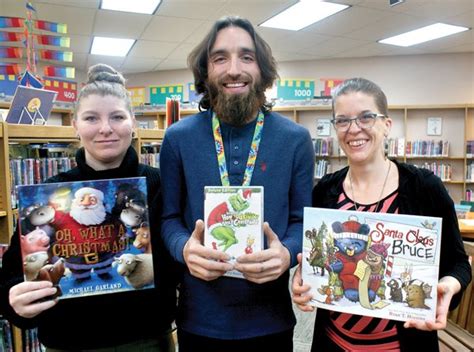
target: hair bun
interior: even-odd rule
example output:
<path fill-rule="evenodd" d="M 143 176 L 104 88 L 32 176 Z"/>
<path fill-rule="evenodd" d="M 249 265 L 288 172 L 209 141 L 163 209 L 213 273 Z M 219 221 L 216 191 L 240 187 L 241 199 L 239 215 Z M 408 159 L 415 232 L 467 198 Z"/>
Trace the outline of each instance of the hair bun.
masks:
<path fill-rule="evenodd" d="M 123 75 L 110 66 L 102 63 L 91 66 L 88 71 L 88 77 L 87 84 L 93 83 L 99 81 L 103 81 L 111 83 L 117 83 L 125 86 L 125 79 Z"/>

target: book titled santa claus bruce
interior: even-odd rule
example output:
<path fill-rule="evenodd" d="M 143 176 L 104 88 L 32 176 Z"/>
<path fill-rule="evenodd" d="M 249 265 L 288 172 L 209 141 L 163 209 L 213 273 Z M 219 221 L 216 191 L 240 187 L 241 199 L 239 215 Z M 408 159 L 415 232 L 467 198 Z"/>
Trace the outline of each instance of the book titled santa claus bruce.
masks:
<path fill-rule="evenodd" d="M 205 229 L 204 244 L 207 247 L 226 252 L 231 258 L 231 262 L 243 254 L 250 254 L 263 249 L 263 200 L 264 192 L 263 187 L 257 186 L 206 186 L 204 190 L 205 197 L 204 208 Z M 243 274 L 236 270 L 226 272 L 225 276 L 239 278 L 243 278 Z"/>
<path fill-rule="evenodd" d="M 66 298 L 152 288 L 154 284 L 153 267 L 148 213 L 146 181 L 144 177 L 27 185 L 17 187 L 19 206 L 19 234 L 25 280 L 50 280 L 57 289 L 56 297 Z"/>
<path fill-rule="evenodd" d="M 377 213 L 315 208 L 304 208 L 302 275 L 303 282 L 311 286 L 312 299 L 310 305 L 334 311 L 402 321 L 413 320 L 434 321 L 436 315 L 437 295 L 442 219 L 434 217 Z"/>

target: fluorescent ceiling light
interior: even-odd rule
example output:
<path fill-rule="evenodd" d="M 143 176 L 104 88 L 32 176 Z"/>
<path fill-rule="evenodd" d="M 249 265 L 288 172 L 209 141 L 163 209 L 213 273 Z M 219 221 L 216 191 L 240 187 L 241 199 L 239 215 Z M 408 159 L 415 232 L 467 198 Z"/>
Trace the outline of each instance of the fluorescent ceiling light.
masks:
<path fill-rule="evenodd" d="M 340 4 L 311 0 L 301 0 L 299 2 L 261 24 L 259 26 L 284 29 L 297 31 L 312 24 L 343 10 L 350 6 Z"/>
<path fill-rule="evenodd" d="M 469 28 L 445 24 L 443 23 L 437 23 L 432 25 L 431 25 L 388 38 L 378 41 L 379 43 L 388 44 L 406 47 L 414 45 L 428 41 L 440 38 L 464 31 L 469 30 Z"/>
<path fill-rule="evenodd" d="M 102 0 L 100 7 L 101 9 L 114 10 L 118 11 L 139 13 L 146 14 L 153 14 L 161 2 L 161 0 Z"/>
<path fill-rule="evenodd" d="M 94 37 L 92 46 L 91 50 L 91 54 L 99 55 L 114 56 L 118 56 L 122 57 L 126 56 L 136 40 L 132 39 L 109 38 L 103 37 Z"/>

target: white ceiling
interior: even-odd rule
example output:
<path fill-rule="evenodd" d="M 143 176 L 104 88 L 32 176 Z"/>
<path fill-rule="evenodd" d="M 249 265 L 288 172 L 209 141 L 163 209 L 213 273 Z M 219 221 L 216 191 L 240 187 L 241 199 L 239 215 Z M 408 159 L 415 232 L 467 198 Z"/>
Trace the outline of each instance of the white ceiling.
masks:
<path fill-rule="evenodd" d="M 237 15 L 249 19 L 255 26 L 293 4 L 295 0 L 164 0 L 154 15 L 133 14 L 99 9 L 100 0 L 37 0 L 32 2 L 36 9 L 38 19 L 67 24 L 74 58 L 72 64 L 79 70 L 85 70 L 90 65 L 100 62 L 108 63 L 125 73 L 133 73 L 186 68 L 186 59 L 189 52 L 204 36 L 216 20 L 225 15 Z M 379 44 L 377 40 L 437 22 L 474 27 L 474 0 L 408 0 L 391 8 L 388 0 L 333 0 L 332 2 L 351 5 L 350 8 L 297 32 L 258 27 L 258 31 L 271 47 L 278 62 L 321 59 L 422 54 L 474 52 L 474 35 L 472 30 L 408 48 Z M 126 58 L 89 55 L 93 35 L 138 39 Z M 26 17 L 25 0 L 0 0 L 0 16 Z"/>

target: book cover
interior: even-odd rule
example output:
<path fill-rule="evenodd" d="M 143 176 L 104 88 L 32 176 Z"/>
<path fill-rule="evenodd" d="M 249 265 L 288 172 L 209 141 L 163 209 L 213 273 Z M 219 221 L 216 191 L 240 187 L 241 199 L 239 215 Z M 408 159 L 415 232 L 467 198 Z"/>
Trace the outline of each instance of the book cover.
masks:
<path fill-rule="evenodd" d="M 13 124 L 29 124 L 38 125 L 36 124 L 45 125 L 53 106 L 53 102 L 57 94 L 55 91 L 23 86 L 17 86 L 10 109 L 6 118 L 6 122 Z"/>
<path fill-rule="evenodd" d="M 146 181 L 144 177 L 130 178 L 43 184 L 18 186 L 19 220 L 20 243 L 24 267 L 25 280 L 50 280 L 58 289 L 57 295 L 60 299 L 150 288 L 154 286 L 147 199 Z"/>
<path fill-rule="evenodd" d="M 329 310 L 401 321 L 412 320 L 435 320 L 436 308 L 442 219 L 433 217 L 364 212 L 316 208 L 304 208 L 302 275 L 303 282 L 311 285 L 311 305 Z"/>
<path fill-rule="evenodd" d="M 240 255 L 253 253 L 262 250 L 264 245 L 263 238 L 263 187 L 259 186 L 231 186 L 227 187 L 217 186 L 206 186 L 204 190 L 205 198 L 204 210 L 205 228 L 204 245 L 210 248 L 223 251 L 231 256 L 231 261 L 235 261 Z M 226 273 L 225 276 L 243 278 L 243 274 L 235 270 Z"/>

